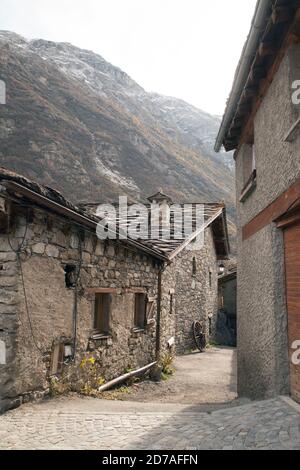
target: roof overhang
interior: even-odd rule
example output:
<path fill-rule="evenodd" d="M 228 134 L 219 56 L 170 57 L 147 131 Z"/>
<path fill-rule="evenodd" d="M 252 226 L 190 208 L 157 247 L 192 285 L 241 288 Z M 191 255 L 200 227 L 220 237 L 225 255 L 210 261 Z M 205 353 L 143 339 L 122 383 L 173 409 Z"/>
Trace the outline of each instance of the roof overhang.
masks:
<path fill-rule="evenodd" d="M 13 181 L 1 180 L 1 184 L 10 192 L 13 192 L 16 197 L 23 197 L 38 206 L 51 211 L 71 221 L 81 227 L 92 231 L 96 233 L 98 221 L 84 215 L 78 212 L 48 198 L 17 182 Z M 125 242 L 121 241 L 121 243 L 132 247 L 162 261 L 166 261 L 168 260 L 166 256 L 156 250 L 146 246 L 138 241 L 128 238 Z"/>
<path fill-rule="evenodd" d="M 282 48 L 299 41 L 300 35 L 300 0 L 258 0 L 248 37 L 244 46 L 240 60 L 236 71 L 232 88 L 215 144 L 215 151 L 220 151 L 222 144 L 227 152 L 237 148 L 242 136 L 247 128 L 249 141 L 253 136 L 253 129 L 251 129 L 252 119 L 255 115 L 275 73 L 275 66 L 276 60 L 280 63 L 284 55 Z"/>

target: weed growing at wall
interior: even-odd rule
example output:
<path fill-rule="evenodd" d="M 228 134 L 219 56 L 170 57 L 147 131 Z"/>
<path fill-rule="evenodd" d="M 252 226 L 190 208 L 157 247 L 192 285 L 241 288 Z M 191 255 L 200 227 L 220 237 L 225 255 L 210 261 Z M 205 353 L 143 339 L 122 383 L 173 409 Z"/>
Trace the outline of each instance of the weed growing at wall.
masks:
<path fill-rule="evenodd" d="M 80 369 L 79 390 L 83 395 L 92 396 L 97 396 L 99 393 L 98 388 L 105 383 L 104 377 L 100 374 L 100 370 L 101 366 L 93 355 L 86 355 L 82 360 L 79 367 Z"/>
<path fill-rule="evenodd" d="M 162 380 L 166 380 L 175 373 L 175 369 L 172 366 L 174 360 L 174 356 L 171 354 L 166 354 L 161 361 L 162 373 L 161 375 L 162 379 Z"/>

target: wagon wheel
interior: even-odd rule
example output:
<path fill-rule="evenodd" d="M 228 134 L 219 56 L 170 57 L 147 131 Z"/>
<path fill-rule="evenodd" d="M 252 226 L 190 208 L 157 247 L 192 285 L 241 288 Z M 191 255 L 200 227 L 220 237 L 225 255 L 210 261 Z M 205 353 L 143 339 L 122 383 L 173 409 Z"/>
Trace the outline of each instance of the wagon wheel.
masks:
<path fill-rule="evenodd" d="M 193 326 L 193 334 L 195 343 L 200 352 L 204 352 L 204 351 L 206 347 L 206 336 L 204 332 L 203 333 L 203 328 L 202 324 L 198 321 L 194 321 Z"/>

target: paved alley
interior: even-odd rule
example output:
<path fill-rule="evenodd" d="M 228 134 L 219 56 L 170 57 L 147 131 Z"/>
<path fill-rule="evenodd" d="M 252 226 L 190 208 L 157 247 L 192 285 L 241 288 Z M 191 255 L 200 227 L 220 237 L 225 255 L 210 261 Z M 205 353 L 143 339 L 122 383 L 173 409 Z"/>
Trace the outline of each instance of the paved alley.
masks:
<path fill-rule="evenodd" d="M 58 399 L 37 404 L 29 404 L 0 416 L 0 449 L 135 449 L 160 450 L 169 449 L 173 450 L 224 449 L 300 449 L 300 408 L 291 401 L 281 398 L 210 412 L 200 412 L 194 407 L 170 404 L 118 402 L 75 397 Z"/>
<path fill-rule="evenodd" d="M 196 353 L 176 358 L 174 365 L 177 372 L 169 380 L 158 383 L 146 381 L 133 385 L 129 394 L 115 391 L 104 394 L 104 399 L 98 399 L 71 395 L 37 403 L 29 403 L 0 416 L 0 449 L 96 449 L 100 450 L 119 449 L 179 450 L 218 449 L 300 449 L 300 406 L 289 399 L 281 398 L 259 402 L 252 402 L 236 399 L 236 350 L 229 348 L 210 348 L 203 354 Z"/>

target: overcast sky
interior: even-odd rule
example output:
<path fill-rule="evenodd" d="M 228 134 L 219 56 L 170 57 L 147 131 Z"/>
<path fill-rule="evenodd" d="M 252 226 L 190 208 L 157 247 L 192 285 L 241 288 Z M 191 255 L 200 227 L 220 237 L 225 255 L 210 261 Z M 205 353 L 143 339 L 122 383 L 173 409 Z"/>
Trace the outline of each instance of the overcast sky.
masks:
<path fill-rule="evenodd" d="M 148 91 L 153 91 L 181 98 L 212 114 L 222 114 L 242 47 L 248 33 L 255 6 L 257 0 L 85 0 L 0 0 L 0 29 L 10 30 L 29 38 L 42 38 L 57 41 L 67 41 L 79 47 L 93 50 L 115 65 L 119 66 Z"/>

